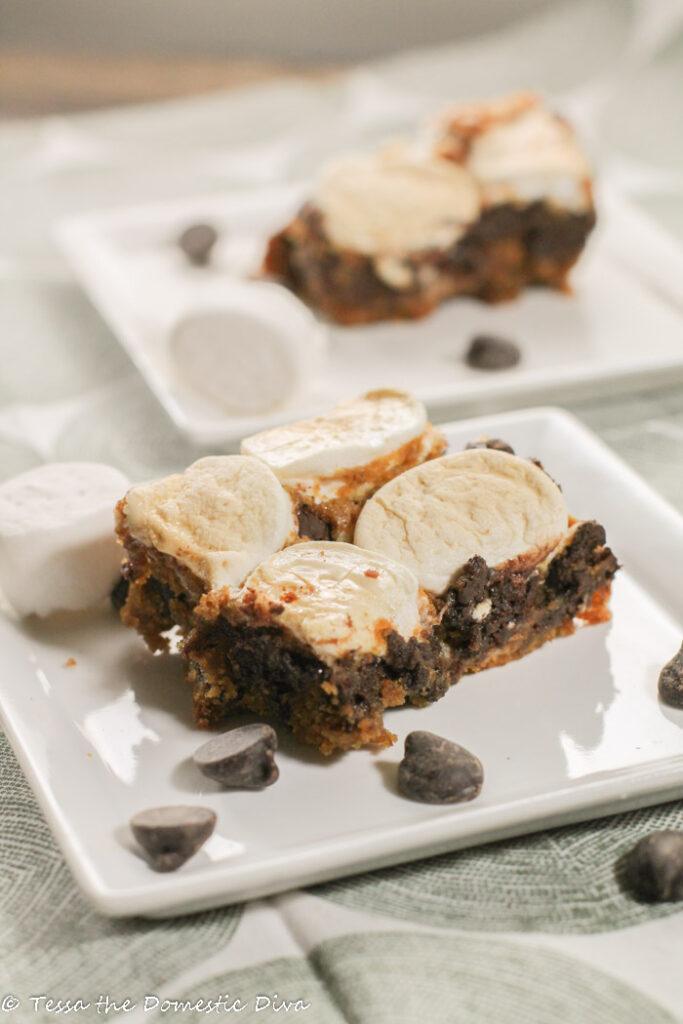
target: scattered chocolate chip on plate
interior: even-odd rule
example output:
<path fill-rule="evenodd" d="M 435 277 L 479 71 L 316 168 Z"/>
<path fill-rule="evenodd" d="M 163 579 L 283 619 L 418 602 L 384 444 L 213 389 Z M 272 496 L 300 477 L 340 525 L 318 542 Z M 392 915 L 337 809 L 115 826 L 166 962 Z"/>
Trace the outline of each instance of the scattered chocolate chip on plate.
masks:
<path fill-rule="evenodd" d="M 662 668 L 658 682 L 658 692 L 663 703 L 676 708 L 683 708 L 683 643 L 677 654 Z"/>
<path fill-rule="evenodd" d="M 426 803 L 452 803 L 469 801 L 478 796 L 481 790 L 484 776 L 482 764 L 476 756 L 460 745 L 427 731 L 413 731 L 406 737 L 404 758 L 400 763 L 398 773 L 398 789 L 407 798 Z"/>
<path fill-rule="evenodd" d="M 162 872 L 174 871 L 193 856 L 212 834 L 216 823 L 216 814 L 210 809 L 202 807 L 180 805 L 151 808 L 138 813 L 130 819 L 130 827 L 137 841 L 147 854 L 153 869 Z"/>
<path fill-rule="evenodd" d="M 178 240 L 178 244 L 190 263 L 196 266 L 203 266 L 208 263 L 214 246 L 218 237 L 218 233 L 214 227 L 208 224 L 200 223 L 189 226 L 183 231 Z"/>
<path fill-rule="evenodd" d="M 213 738 L 201 746 L 193 756 L 194 763 L 204 775 L 217 781 L 226 787 L 248 789 L 262 789 L 274 783 L 279 778 L 279 770 L 274 759 L 274 753 L 277 748 L 277 736 L 273 728 L 264 724 L 252 724 L 233 729 Z"/>
<path fill-rule="evenodd" d="M 465 356 L 466 363 L 472 368 L 486 370 L 500 370 L 510 368 L 518 364 L 521 357 L 520 349 L 514 342 L 497 336 L 480 334 L 472 339 Z"/>

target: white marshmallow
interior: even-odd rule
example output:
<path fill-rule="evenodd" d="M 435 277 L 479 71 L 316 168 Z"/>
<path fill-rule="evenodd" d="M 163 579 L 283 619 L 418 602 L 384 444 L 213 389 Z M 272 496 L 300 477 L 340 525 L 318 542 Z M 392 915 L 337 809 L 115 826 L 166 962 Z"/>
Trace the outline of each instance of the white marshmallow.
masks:
<path fill-rule="evenodd" d="M 420 632 L 421 599 L 416 578 L 410 570 L 386 557 L 345 543 L 310 542 L 295 545 L 277 553 L 261 564 L 246 580 L 238 598 L 268 613 L 274 605 L 283 608 L 275 620 L 314 650 L 320 659 L 329 663 L 352 651 L 380 654 L 386 652 L 386 635 L 391 628 L 406 639 Z"/>
<path fill-rule="evenodd" d="M 427 423 L 425 407 L 416 398 L 404 392 L 381 389 L 342 403 L 323 416 L 282 426 L 245 438 L 241 446 L 242 453 L 261 459 L 272 469 L 281 481 L 288 482 L 305 478 L 331 476 L 344 470 L 362 466 L 393 451 L 424 433 Z"/>
<path fill-rule="evenodd" d="M 403 145 L 393 145 L 375 154 L 343 158 L 330 163 L 323 172 L 314 199 L 315 205 L 323 215 L 326 233 L 334 245 L 372 256 L 397 256 L 430 248 L 444 249 L 450 247 L 479 216 L 480 200 L 476 183 L 468 171 L 449 161 L 437 157 L 418 155 Z"/>
<path fill-rule="evenodd" d="M 531 462 L 513 455 L 489 449 L 464 451 L 435 460 L 407 471 L 385 485 L 365 505 L 357 522 L 354 540 L 356 544 L 400 561 L 415 573 L 421 586 L 432 593 L 441 594 L 449 585 L 453 577 L 472 556 L 479 555 L 493 568 L 525 554 L 539 561 L 558 544 L 568 526 L 568 516 L 562 493 L 548 475 Z"/>
<path fill-rule="evenodd" d="M 240 585 L 248 573 L 264 558 L 296 539 L 297 523 L 291 500 L 269 468 L 258 460 L 238 455 L 206 457 L 195 462 L 183 474 L 175 474 L 158 481 L 133 488 L 126 495 L 121 514 L 122 525 L 138 540 L 175 559 L 196 574 L 210 589 Z"/>
<path fill-rule="evenodd" d="M 17 613 L 45 615 L 59 609 L 77 610 L 96 604 L 107 597 L 120 573 L 121 551 L 114 534 L 114 507 L 130 483 L 120 471 L 105 465 L 75 462 L 47 464 L 28 471 L 0 485 L 0 587 Z"/>
<path fill-rule="evenodd" d="M 227 412 L 236 415 L 250 415 L 272 411 L 293 400 L 303 391 L 320 368 L 326 345 L 326 332 L 307 307 L 290 292 L 279 285 L 266 282 L 233 283 L 226 287 L 220 299 L 214 296 L 204 307 L 186 311 L 171 327 L 169 349 L 176 373 L 180 380 L 217 403 Z"/>

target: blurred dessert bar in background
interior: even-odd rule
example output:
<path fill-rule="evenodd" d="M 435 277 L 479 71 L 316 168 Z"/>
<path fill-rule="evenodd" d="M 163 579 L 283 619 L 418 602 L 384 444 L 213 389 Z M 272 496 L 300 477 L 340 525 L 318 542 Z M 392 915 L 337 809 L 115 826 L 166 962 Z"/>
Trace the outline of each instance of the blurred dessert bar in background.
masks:
<path fill-rule="evenodd" d="M 528 285 L 541 284 L 565 291 L 569 271 L 578 258 L 595 221 L 590 168 L 571 127 L 534 94 L 524 93 L 485 103 L 458 105 L 427 122 L 413 141 L 394 143 L 368 155 L 342 157 L 326 166 L 311 197 L 291 223 L 269 240 L 263 271 L 282 279 L 293 291 L 335 320 L 345 324 L 424 316 L 449 297 L 468 294 L 492 303 L 513 298 Z"/>

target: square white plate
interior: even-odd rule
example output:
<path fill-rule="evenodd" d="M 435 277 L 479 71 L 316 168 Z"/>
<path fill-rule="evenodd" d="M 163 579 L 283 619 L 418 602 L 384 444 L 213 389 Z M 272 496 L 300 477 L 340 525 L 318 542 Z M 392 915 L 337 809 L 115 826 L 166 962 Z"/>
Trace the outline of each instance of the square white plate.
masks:
<path fill-rule="evenodd" d="M 523 660 L 464 679 L 431 708 L 389 710 L 385 720 L 400 739 L 394 747 L 376 754 L 363 750 L 328 760 L 280 735 L 280 781 L 263 792 L 225 792 L 194 770 L 189 757 L 206 736 L 192 726 L 190 695 L 182 680 L 178 657 L 151 657 L 136 634 L 122 627 L 112 609 L 17 623 L 4 617 L 0 622 L 0 643 L 4 656 L 1 708 L 4 726 L 76 878 L 100 910 L 108 914 L 174 914 L 242 900 L 443 851 L 672 798 L 683 795 L 683 714 L 660 706 L 657 697 L 658 671 L 679 647 L 683 633 L 683 520 L 595 437 L 564 412 L 540 409 L 447 425 L 446 433 L 455 450 L 483 432 L 506 438 L 521 454 L 537 456 L 563 487 L 572 515 L 601 520 L 623 567 L 614 585 L 612 623 L 583 629 L 571 638 L 556 640 Z M 394 780 L 406 733 L 416 728 L 430 730 L 458 741 L 481 757 L 486 774 L 482 795 L 470 804 L 442 807 L 409 802 L 396 794 Z M 136 853 L 126 824 L 133 813 L 148 806 L 191 802 L 212 807 L 218 815 L 217 831 L 202 850 L 174 874 L 155 874 Z"/>
<path fill-rule="evenodd" d="M 432 415 L 458 408 L 473 413 L 496 402 L 514 404 L 560 394 L 589 395 L 602 390 L 609 379 L 611 392 L 645 386 L 650 381 L 683 379 L 683 252 L 678 243 L 625 201 L 608 191 L 599 197 L 599 225 L 571 278 L 576 292 L 571 296 L 533 288 L 513 302 L 492 307 L 471 298 L 450 301 L 425 320 L 330 328 L 330 349 L 323 373 L 296 406 L 253 418 L 229 416 L 216 404 L 192 391 L 174 370 L 167 343 L 170 311 L 201 307 L 203 295 L 223 280 L 247 275 L 259 266 L 268 236 L 288 221 L 308 191 L 308 185 L 291 184 L 240 190 L 169 203 L 86 214 L 63 223 L 57 233 L 67 257 L 88 294 L 176 425 L 193 440 L 207 444 L 226 443 L 275 423 L 322 411 L 342 398 L 376 387 L 410 387 L 428 406 Z M 517 341 L 524 355 L 518 367 L 500 373 L 471 370 L 462 360 L 471 337 L 481 332 L 499 334 Z M 189 223 L 206 220 L 222 232 L 211 268 L 188 267 L 174 240 Z"/>

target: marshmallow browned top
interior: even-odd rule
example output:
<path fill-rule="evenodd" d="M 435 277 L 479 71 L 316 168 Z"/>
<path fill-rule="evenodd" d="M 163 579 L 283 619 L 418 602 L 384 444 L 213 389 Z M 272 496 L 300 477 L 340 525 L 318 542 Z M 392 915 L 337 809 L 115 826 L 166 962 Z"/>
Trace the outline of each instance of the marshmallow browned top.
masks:
<path fill-rule="evenodd" d="M 297 525 L 291 500 L 269 468 L 257 459 L 235 455 L 202 458 L 181 474 L 175 474 L 158 481 L 132 488 L 126 495 L 119 513 L 120 529 L 126 530 L 136 539 L 175 559 L 193 572 L 211 589 L 227 586 L 239 586 L 250 571 L 262 560 L 296 538 Z"/>
<path fill-rule="evenodd" d="M 339 404 L 325 415 L 271 429 L 247 438 L 242 442 L 241 449 L 244 454 L 256 457 L 268 465 L 283 483 L 314 477 L 329 477 L 346 470 L 362 466 L 393 451 L 423 434 L 427 425 L 426 411 L 421 402 L 407 393 L 393 390 L 378 390 Z"/>
<path fill-rule="evenodd" d="M 386 634 L 392 629 L 407 639 L 421 631 L 420 612 L 425 600 L 419 591 L 417 580 L 409 569 L 383 555 L 341 542 L 309 542 L 294 545 L 274 554 L 255 569 L 246 580 L 236 599 L 269 615 L 277 608 L 276 621 L 302 642 L 314 649 L 320 660 L 331 662 L 352 651 L 381 654 L 386 650 Z"/>
<path fill-rule="evenodd" d="M 591 206 L 590 168 L 570 125 L 546 107 L 540 97 L 532 93 L 522 93 L 487 103 L 472 103 L 448 110 L 439 117 L 433 130 L 436 136 L 435 153 L 452 158 L 469 171 L 480 186 L 484 205 L 513 202 L 529 203 L 538 200 L 545 200 L 568 209 L 581 210 Z"/>
<path fill-rule="evenodd" d="M 335 245 L 374 257 L 402 255 L 427 248 L 449 248 L 479 214 L 480 200 L 476 183 L 465 169 L 436 156 L 417 156 L 406 146 L 397 143 L 372 155 L 341 158 L 329 164 L 322 174 L 314 199 L 316 207 L 322 214 L 327 235 Z"/>
<path fill-rule="evenodd" d="M 484 449 L 465 451 L 437 459 L 408 471 L 386 484 L 364 506 L 356 526 L 355 543 L 400 561 L 415 573 L 421 586 L 432 593 L 441 594 L 465 563 L 475 555 L 481 556 L 493 568 L 523 555 L 539 561 L 557 545 L 568 526 L 567 510 L 560 490 L 545 472 L 527 460 L 495 450 Z"/>

